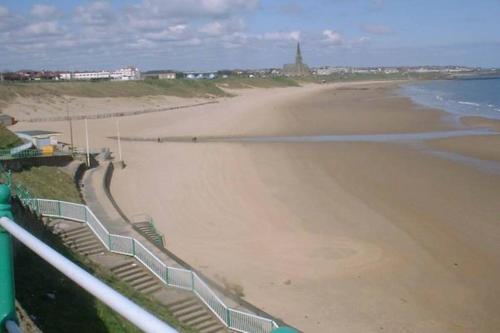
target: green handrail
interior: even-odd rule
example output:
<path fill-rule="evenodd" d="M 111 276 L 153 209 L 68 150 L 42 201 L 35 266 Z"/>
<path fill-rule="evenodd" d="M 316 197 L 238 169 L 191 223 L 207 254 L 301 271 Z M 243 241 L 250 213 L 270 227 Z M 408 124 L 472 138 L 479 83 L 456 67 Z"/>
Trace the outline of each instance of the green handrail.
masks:
<path fill-rule="evenodd" d="M 10 235 L 7 231 L 0 227 L 0 332 L 5 332 L 5 323 L 10 320 L 13 320 L 17 322 L 15 306 L 15 293 L 14 282 L 13 259 L 12 240 Z M 7 217 L 13 219 L 10 202 L 10 190 L 7 184 L 0 184 L 0 218 Z"/>

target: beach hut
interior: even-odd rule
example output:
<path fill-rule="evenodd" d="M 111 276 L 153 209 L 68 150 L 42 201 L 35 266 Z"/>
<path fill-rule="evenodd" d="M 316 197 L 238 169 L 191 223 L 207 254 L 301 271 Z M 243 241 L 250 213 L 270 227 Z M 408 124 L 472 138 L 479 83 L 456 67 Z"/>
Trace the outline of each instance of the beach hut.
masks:
<path fill-rule="evenodd" d="M 36 148 L 40 150 L 48 153 L 53 152 L 58 144 L 58 138 L 61 134 L 60 132 L 56 132 L 39 130 L 33 130 L 29 131 L 24 131 L 16 132 L 17 136 L 24 140 L 32 143 Z"/>

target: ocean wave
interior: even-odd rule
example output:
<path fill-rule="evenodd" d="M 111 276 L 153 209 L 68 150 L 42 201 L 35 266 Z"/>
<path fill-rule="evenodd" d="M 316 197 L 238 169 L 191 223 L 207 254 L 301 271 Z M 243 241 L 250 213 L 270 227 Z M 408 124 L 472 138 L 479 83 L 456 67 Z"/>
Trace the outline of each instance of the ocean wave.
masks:
<path fill-rule="evenodd" d="M 480 105 L 481 104 L 470 102 L 462 101 L 458 101 L 459 104 L 466 105 L 475 106 L 479 107 Z"/>

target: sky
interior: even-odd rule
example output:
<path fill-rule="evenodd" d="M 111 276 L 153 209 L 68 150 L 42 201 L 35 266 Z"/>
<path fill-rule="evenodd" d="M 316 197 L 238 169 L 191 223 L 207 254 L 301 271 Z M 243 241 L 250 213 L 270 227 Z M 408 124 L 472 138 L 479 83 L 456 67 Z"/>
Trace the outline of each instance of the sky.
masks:
<path fill-rule="evenodd" d="M 188 70 L 207 70 L 280 67 L 285 63 L 293 62 L 296 44 L 300 41 L 305 62 L 311 66 L 386 66 L 453 65 L 500 67 L 500 0 L 245 0 L 99 0 L 95 1 L 69 0 L 40 1 L 36 0 L 0 0 L 0 70 L 39 69 L 64 70 L 81 70 L 114 69 L 129 65 L 137 66 L 141 70 L 165 69 Z"/>

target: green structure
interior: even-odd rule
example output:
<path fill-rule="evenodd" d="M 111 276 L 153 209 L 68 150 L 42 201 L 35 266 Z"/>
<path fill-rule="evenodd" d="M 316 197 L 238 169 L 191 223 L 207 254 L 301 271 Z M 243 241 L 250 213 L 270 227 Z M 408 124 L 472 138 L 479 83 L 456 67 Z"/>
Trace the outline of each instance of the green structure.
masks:
<path fill-rule="evenodd" d="M 271 333 L 298 333 L 298 331 L 292 328 L 286 327 L 281 327 L 272 331 Z"/>
<path fill-rule="evenodd" d="M 16 320 L 14 282 L 12 240 L 10 234 L 0 226 L 0 332 L 4 332 L 5 328 L 5 324 L 7 320 Z M 13 219 L 10 201 L 10 190 L 7 184 L 0 184 L 0 217 L 6 217 Z"/>

